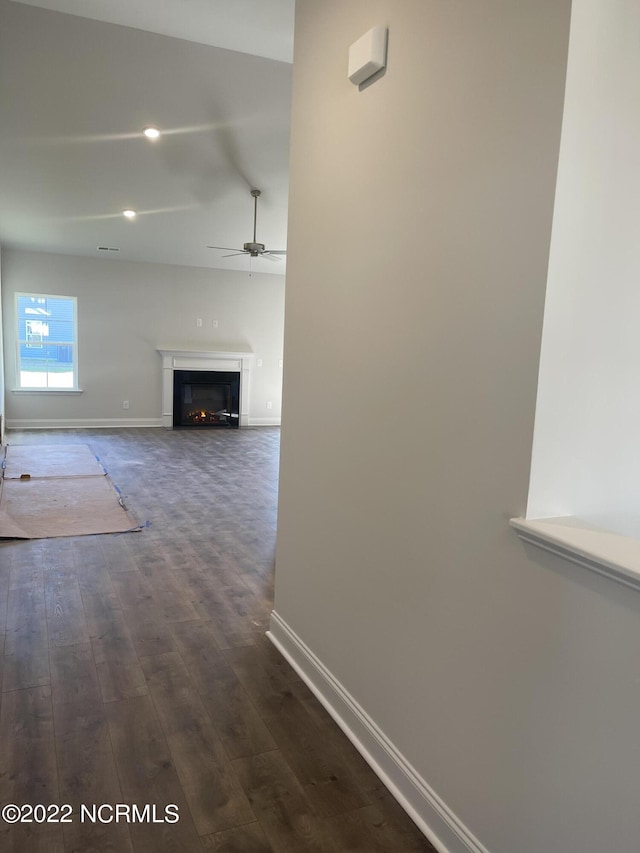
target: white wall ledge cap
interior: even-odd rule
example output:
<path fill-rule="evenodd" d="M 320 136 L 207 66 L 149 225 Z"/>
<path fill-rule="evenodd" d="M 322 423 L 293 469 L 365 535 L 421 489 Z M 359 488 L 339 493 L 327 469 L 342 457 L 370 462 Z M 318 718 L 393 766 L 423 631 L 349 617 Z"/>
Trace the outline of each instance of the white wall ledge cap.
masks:
<path fill-rule="evenodd" d="M 564 517 L 537 519 L 511 518 L 510 524 L 522 540 L 625 585 L 640 590 L 640 541 L 595 526 L 578 517 L 568 516 Z"/>
<path fill-rule="evenodd" d="M 82 388 L 49 388 L 13 388 L 9 389 L 11 393 L 20 394 L 35 394 L 39 395 L 44 394 L 75 394 L 84 393 Z"/>

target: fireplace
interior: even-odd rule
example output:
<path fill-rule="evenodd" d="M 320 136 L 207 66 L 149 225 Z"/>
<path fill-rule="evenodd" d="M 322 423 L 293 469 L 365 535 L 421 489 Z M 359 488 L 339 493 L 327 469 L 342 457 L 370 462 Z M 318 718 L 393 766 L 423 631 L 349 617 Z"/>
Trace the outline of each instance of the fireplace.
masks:
<path fill-rule="evenodd" d="M 217 428 L 238 428 L 240 420 L 239 404 L 240 398 L 240 373 L 229 371 L 173 370 L 173 426 L 180 428 L 196 427 Z"/>
<path fill-rule="evenodd" d="M 211 405 L 200 405 L 199 412 L 206 411 L 220 412 L 222 410 L 240 414 L 238 418 L 232 418 L 231 428 L 249 426 L 249 401 L 251 366 L 255 354 L 245 351 L 218 351 L 187 349 L 171 349 L 163 347 L 158 349 L 162 359 L 162 425 L 168 429 L 174 428 L 174 374 L 178 372 L 190 373 L 194 378 L 191 385 L 199 379 L 198 374 L 234 374 L 239 383 L 239 407 L 229 408 L 226 397 L 221 400 L 217 397 L 209 401 Z M 198 403 L 204 402 L 201 398 L 202 389 L 196 389 Z M 175 426 L 180 427 L 179 418 Z M 223 379 L 222 384 L 227 384 Z"/>

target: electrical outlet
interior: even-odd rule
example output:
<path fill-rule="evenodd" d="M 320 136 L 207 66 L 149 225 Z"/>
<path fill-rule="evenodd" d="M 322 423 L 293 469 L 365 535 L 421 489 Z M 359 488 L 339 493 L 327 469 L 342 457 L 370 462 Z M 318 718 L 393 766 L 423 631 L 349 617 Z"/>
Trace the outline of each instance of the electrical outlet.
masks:
<path fill-rule="evenodd" d="M 217 329 L 219 324 L 217 319 L 213 319 L 212 322 L 212 327 Z"/>
<path fill-rule="evenodd" d="M 129 402 L 128 400 L 124 400 L 122 405 L 123 409 L 128 410 L 129 408 Z"/>
<path fill-rule="evenodd" d="M 198 327 L 202 327 L 203 323 L 202 318 L 197 318 L 196 321 L 196 326 Z"/>
<path fill-rule="evenodd" d="M 279 368 L 283 368 L 283 361 L 281 358 L 279 361 Z"/>
<path fill-rule="evenodd" d="M 269 400 L 266 404 L 266 408 L 268 409 L 272 409 L 272 402 L 270 401 Z"/>
<path fill-rule="evenodd" d="M 263 360 L 261 359 L 257 359 L 257 363 L 256 361 L 257 367 L 262 367 L 263 365 Z"/>

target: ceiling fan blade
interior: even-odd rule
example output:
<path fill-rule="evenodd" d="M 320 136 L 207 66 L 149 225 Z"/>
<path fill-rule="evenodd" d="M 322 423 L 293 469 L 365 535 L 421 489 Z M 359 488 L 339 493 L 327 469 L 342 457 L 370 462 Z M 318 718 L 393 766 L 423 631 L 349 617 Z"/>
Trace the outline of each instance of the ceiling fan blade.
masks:
<path fill-rule="evenodd" d="M 260 253 L 259 257 L 267 259 L 273 262 L 277 262 L 282 260 L 282 258 L 272 253 L 266 251 L 261 253 Z"/>
<path fill-rule="evenodd" d="M 287 250 L 268 250 L 270 254 L 275 255 L 285 255 L 287 254 Z"/>
<path fill-rule="evenodd" d="M 209 246 L 208 244 L 207 248 L 226 251 L 243 253 L 245 251 L 238 248 L 225 247 L 215 246 Z"/>
<path fill-rule="evenodd" d="M 225 258 L 232 257 L 240 255 L 245 255 L 250 253 L 243 251 L 239 251 L 231 254 L 228 254 L 221 257 Z"/>

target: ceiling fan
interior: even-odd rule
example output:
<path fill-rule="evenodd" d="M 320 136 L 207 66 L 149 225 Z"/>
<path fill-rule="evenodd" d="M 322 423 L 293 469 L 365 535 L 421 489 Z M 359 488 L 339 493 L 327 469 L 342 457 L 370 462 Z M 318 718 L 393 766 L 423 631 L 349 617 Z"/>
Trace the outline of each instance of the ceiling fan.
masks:
<path fill-rule="evenodd" d="M 216 246 L 207 246 L 207 248 L 222 250 L 232 253 L 222 257 L 231 257 L 239 255 L 248 255 L 251 257 L 261 257 L 273 261 L 280 261 L 282 256 L 286 255 L 286 250 L 267 250 L 264 244 L 256 242 L 257 203 L 262 191 L 258 189 L 252 189 L 251 194 L 254 199 L 254 213 L 253 236 L 253 241 L 244 243 L 242 249 Z"/>

